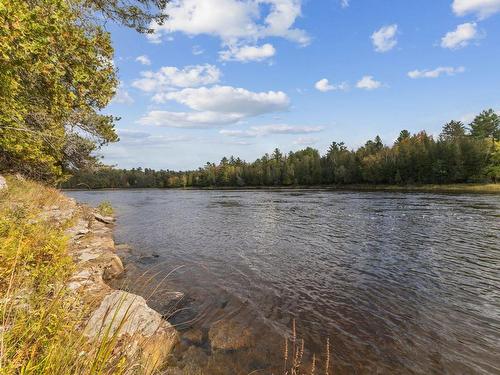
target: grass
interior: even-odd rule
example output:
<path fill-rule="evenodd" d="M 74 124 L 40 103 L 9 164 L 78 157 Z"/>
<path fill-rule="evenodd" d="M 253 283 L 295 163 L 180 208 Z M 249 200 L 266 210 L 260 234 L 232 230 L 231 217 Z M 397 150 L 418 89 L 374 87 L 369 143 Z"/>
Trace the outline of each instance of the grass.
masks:
<path fill-rule="evenodd" d="M 318 358 L 314 353 L 312 357 L 311 363 L 304 363 L 305 344 L 303 339 L 299 339 L 297 335 L 295 319 L 292 322 L 292 333 L 290 338 L 285 338 L 283 357 L 284 362 L 282 374 L 285 375 L 330 375 L 334 373 L 332 371 L 330 342 L 329 338 L 326 339 L 325 350 L 323 361 L 323 363 L 319 363 Z"/>
<path fill-rule="evenodd" d="M 114 212 L 113 208 L 110 202 L 108 201 L 104 201 L 100 203 L 96 208 L 99 213 L 104 216 L 112 216 Z"/>
<path fill-rule="evenodd" d="M 0 192 L 0 374 L 116 374 L 145 373 L 143 364 L 133 363 L 117 349 L 119 330 L 110 331 L 109 327 L 102 327 L 102 333 L 92 344 L 82 333 L 88 318 L 89 307 L 78 294 L 72 292 L 65 286 L 76 266 L 68 252 L 68 240 L 64 232 L 76 218 L 69 217 L 61 222 L 46 214 L 52 210 L 66 210 L 70 202 L 56 190 L 31 182 L 7 177 L 8 188 Z"/>

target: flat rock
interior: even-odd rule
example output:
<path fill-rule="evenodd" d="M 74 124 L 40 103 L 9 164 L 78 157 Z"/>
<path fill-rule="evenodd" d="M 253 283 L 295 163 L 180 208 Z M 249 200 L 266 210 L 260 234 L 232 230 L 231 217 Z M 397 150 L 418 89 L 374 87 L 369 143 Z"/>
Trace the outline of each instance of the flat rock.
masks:
<path fill-rule="evenodd" d="M 97 213 L 94 213 L 94 217 L 96 220 L 106 224 L 110 224 L 114 222 L 114 218 L 110 216 L 103 216 Z"/>

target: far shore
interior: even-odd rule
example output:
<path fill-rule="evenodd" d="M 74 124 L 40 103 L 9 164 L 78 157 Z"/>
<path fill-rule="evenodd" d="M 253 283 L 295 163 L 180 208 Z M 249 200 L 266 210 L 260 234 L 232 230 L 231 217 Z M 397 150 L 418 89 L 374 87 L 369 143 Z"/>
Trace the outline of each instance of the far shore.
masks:
<path fill-rule="evenodd" d="M 196 190 L 243 191 L 247 190 L 286 191 L 314 190 L 335 191 L 382 191 L 405 192 L 424 192 L 447 193 L 463 193 L 500 194 L 500 184 L 492 183 L 487 184 L 471 183 L 464 183 L 462 184 L 451 184 L 403 185 L 385 185 L 363 184 L 341 185 L 322 185 L 302 186 L 298 185 L 288 186 L 227 186 L 207 187 L 151 188 L 129 187 L 84 189 L 86 188 L 72 189 L 60 189 L 64 191 L 108 190 L 141 190 L 145 189 L 178 190 Z"/>

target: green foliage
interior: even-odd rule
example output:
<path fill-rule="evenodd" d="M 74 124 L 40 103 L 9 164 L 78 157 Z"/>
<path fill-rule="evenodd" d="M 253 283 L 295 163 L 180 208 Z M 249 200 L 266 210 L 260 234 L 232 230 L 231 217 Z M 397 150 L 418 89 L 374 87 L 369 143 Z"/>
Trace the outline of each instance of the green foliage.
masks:
<path fill-rule="evenodd" d="M 102 215 L 105 216 L 109 216 L 113 215 L 114 211 L 112 206 L 110 202 L 108 201 L 102 201 L 97 207 L 98 212 Z"/>
<path fill-rule="evenodd" d="M 105 188 L 134 187 L 174 187 L 245 186 L 278 186 L 334 184 L 445 184 L 484 181 L 488 180 L 495 181 L 499 178 L 500 158 L 497 142 L 488 135 L 481 137 L 477 133 L 469 134 L 462 122 L 452 121 L 444 125 L 442 132 L 437 140 L 424 132 L 413 134 L 405 130 L 401 131 L 400 135 L 392 147 L 385 146 L 378 136 L 355 151 L 347 149 L 343 142 L 332 142 L 326 154 L 322 157 L 317 150 L 310 148 L 284 154 L 277 149 L 252 163 L 245 162 L 238 158 L 223 158 L 219 164 L 209 163 L 196 171 L 181 172 L 144 169 L 123 170 L 110 168 L 80 172 L 62 186 L 69 187 Z M 487 120 L 476 120 L 470 127 L 476 128 Z M 486 111 L 478 118 L 483 118 L 485 113 L 489 119 L 495 118 L 490 111 Z"/>
<path fill-rule="evenodd" d="M 112 61 L 113 53 L 109 34 L 96 24 L 82 23 L 78 12 L 66 0 L 39 0 L 33 1 L 13 0 L 0 4 L 0 21 L 3 26 L 0 31 L 0 169 L 18 171 L 28 176 L 43 180 L 51 181 L 61 178 L 69 168 L 85 166 L 94 161 L 90 154 L 98 146 L 117 140 L 112 117 L 99 114 L 112 98 L 116 89 L 117 81 Z"/>
<path fill-rule="evenodd" d="M 500 140 L 500 117 L 491 109 L 484 111 L 476 117 L 470 125 L 471 134 L 472 136 L 480 139 L 491 138 L 495 141 Z"/>
<path fill-rule="evenodd" d="M 142 33 L 151 33 L 154 31 L 150 28 L 151 23 L 162 24 L 168 17 L 164 11 L 170 0 L 86 0 L 81 3 L 84 7 L 89 9 L 93 12 L 99 12 L 108 20 L 112 20 L 122 24 L 128 27 L 133 28 Z"/>

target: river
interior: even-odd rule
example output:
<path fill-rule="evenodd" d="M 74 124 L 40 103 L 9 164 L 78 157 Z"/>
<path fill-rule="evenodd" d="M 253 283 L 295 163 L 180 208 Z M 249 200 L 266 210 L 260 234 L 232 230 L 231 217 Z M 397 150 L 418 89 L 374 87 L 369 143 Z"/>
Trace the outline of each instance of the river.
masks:
<path fill-rule="evenodd" d="M 331 374 L 500 374 L 500 195 L 317 191 L 213 191 L 153 190 L 80 191 L 66 192 L 80 201 L 95 205 L 104 200 L 111 202 L 118 216 L 114 241 L 131 246 L 123 255 L 128 271 L 120 283 L 148 298 L 149 302 L 177 326 L 183 337 L 170 364 L 188 373 L 219 374 L 278 374 L 283 373 L 285 337 L 288 337 L 289 358 L 294 345 L 290 342 L 295 321 L 298 348 L 304 342 L 304 365 L 307 369 L 315 353 L 318 372 L 326 361 L 326 343 L 329 339 Z M 173 291 L 184 293 L 180 300 L 172 303 Z"/>

